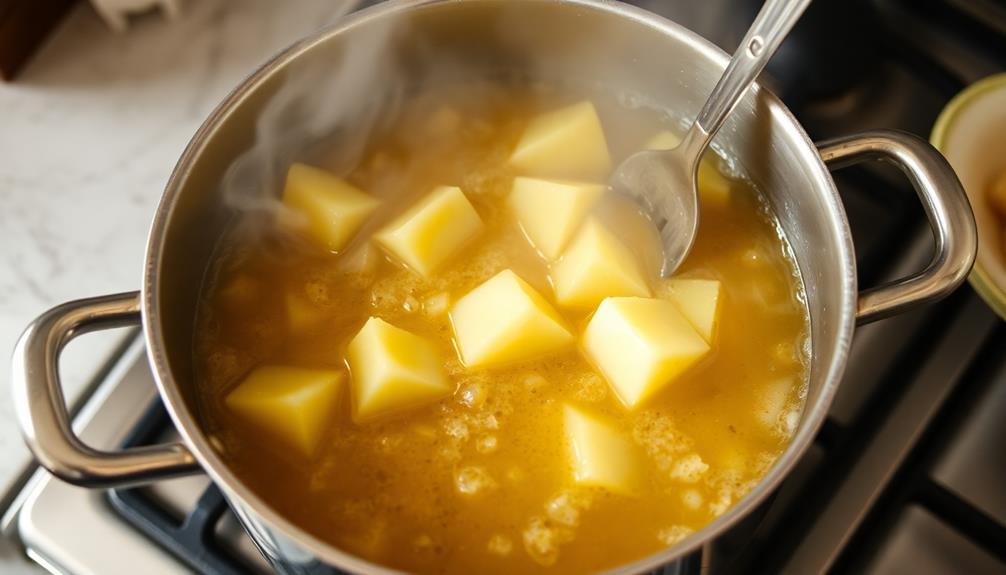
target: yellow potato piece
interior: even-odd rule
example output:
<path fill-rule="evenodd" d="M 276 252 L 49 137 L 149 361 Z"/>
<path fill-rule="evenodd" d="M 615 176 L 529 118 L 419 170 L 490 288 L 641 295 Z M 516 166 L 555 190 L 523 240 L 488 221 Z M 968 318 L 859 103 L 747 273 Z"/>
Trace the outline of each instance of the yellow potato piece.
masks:
<path fill-rule="evenodd" d="M 606 190 L 603 185 L 578 182 L 549 180 L 523 177 L 518 177 L 514 179 L 509 202 L 522 229 L 534 247 L 548 260 L 555 260 L 559 256 L 594 204 Z"/>
<path fill-rule="evenodd" d="M 591 319 L 583 335 L 582 346 L 587 356 L 599 369 L 624 405 L 631 409 L 658 392 L 698 361 L 709 351 L 709 346 L 671 302 L 659 299 L 624 297 L 604 299 Z"/>
<path fill-rule="evenodd" d="M 717 280 L 681 278 L 668 280 L 663 284 L 663 291 L 667 298 L 677 306 L 677 308 L 708 343 L 712 343 L 718 321 L 721 293 L 721 283 Z"/>
<path fill-rule="evenodd" d="M 459 187 L 443 186 L 436 188 L 428 195 L 377 233 L 374 239 L 392 255 L 408 267 L 425 277 L 429 277 L 440 266 L 462 249 L 481 232 L 484 223 Z"/>
<path fill-rule="evenodd" d="M 614 296 L 633 296 L 646 297 L 652 294 L 633 253 L 597 220 L 591 218 L 583 226 L 561 258 L 552 268 L 551 275 L 557 301 L 562 307 L 583 309 L 596 307 L 604 298 Z"/>
<path fill-rule="evenodd" d="M 715 156 L 713 152 L 707 152 L 700 163 L 698 172 L 699 194 L 700 199 L 709 205 L 723 207 L 730 201 L 731 191 L 730 181 L 716 168 L 712 161 Z M 662 131 L 648 141 L 644 148 L 651 150 L 662 150 L 674 148 L 680 143 L 680 138 L 671 131 Z"/>
<path fill-rule="evenodd" d="M 599 182 L 605 180 L 611 168 L 611 162 L 603 129 L 594 105 L 588 100 L 537 116 L 527 126 L 509 160 L 510 164 L 525 175 L 553 178 L 580 179 Z"/>
<path fill-rule="evenodd" d="M 269 434 L 273 435 L 287 446 L 306 456 L 313 454 L 330 422 L 335 415 L 339 390 L 344 378 L 344 373 L 336 370 L 312 369 L 272 365 L 257 367 L 224 399 L 227 407 L 243 420 Z"/>
<path fill-rule="evenodd" d="M 443 359 L 433 344 L 421 337 L 394 326 L 379 318 L 371 317 L 350 342 L 347 349 L 347 362 L 350 366 L 353 415 L 354 421 L 360 423 L 430 403 L 447 395 L 453 390 L 443 371 Z"/>
<path fill-rule="evenodd" d="M 493 366 L 537 358 L 570 346 L 574 338 L 558 314 L 542 296 L 512 271 L 508 269 L 497 274 L 458 300 L 449 313 L 461 359 L 466 367 Z"/>
<path fill-rule="evenodd" d="M 580 485 L 603 488 L 615 493 L 629 495 L 637 492 L 641 485 L 643 475 L 641 463 L 642 459 L 635 445 L 609 424 L 576 408 L 567 405 L 564 409 L 564 428 L 569 447 L 575 483 Z"/>
<path fill-rule="evenodd" d="M 347 244 L 378 205 L 380 201 L 326 171 L 295 162 L 288 170 L 282 202 L 292 213 L 291 225 L 302 231 L 321 246 L 336 253 Z"/>

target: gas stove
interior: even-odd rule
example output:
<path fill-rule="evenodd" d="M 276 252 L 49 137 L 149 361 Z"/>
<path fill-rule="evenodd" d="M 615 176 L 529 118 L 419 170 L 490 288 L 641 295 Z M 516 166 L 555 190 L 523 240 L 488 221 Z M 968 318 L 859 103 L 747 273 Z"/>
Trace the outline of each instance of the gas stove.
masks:
<path fill-rule="evenodd" d="M 781 487 L 756 535 L 738 551 L 727 571 L 742 573 L 1006 573 L 1006 462 L 999 444 L 1006 430 L 1006 327 L 967 285 L 942 302 L 858 329 L 843 382 L 828 418 L 809 451 Z M 876 128 L 899 128 L 925 136 L 943 105 L 960 89 L 983 76 L 1006 69 L 1006 7 L 986 0 L 817 0 L 770 66 L 768 82 L 791 108 L 815 140 Z M 68 486 L 40 470 L 31 477 L 18 501 L 16 532 L 27 554 L 51 572 L 71 575 L 133 573 L 157 575 L 193 572 L 209 575 L 271 572 L 210 482 L 199 476 L 162 482 L 148 487 L 100 492 Z M 868 287 L 924 268 L 932 251 L 932 239 L 912 189 L 896 174 L 873 166 L 842 171 L 835 175 L 853 230 L 861 286 Z M 76 428 L 90 445 L 109 449 L 162 441 L 174 432 L 156 394 L 141 340 L 133 333 L 74 420 Z M 635 3 L 680 22 L 732 51 L 760 2 L 673 2 L 645 0 Z M 703 562 L 694 558 L 664 569 L 666 574 L 703 571 Z"/>

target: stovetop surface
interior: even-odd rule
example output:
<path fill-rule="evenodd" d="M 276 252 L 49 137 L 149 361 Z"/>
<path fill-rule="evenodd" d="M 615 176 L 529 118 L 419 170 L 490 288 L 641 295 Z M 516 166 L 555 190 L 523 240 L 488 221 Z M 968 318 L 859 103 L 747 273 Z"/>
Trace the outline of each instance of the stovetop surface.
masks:
<path fill-rule="evenodd" d="M 858 329 L 844 380 L 829 416 L 813 445 L 783 485 L 757 534 L 739 554 L 731 571 L 806 573 L 1006 573 L 1006 462 L 999 442 L 1006 432 L 1006 328 L 966 285 L 941 303 Z M 1006 7 L 985 0 L 817 0 L 771 65 L 769 82 L 816 140 L 875 128 L 898 128 L 926 136 L 942 106 L 959 90 L 979 77 L 1006 69 Z M 96 494 L 65 485 L 38 473 L 20 517 L 20 534 L 31 555 L 60 573 L 133 573 L 138 563 L 151 574 L 197 571 L 209 575 L 269 571 L 205 477 L 175 480 L 140 489 Z M 866 287 L 906 275 L 927 265 L 933 242 L 913 191 L 896 172 L 872 167 L 845 170 L 836 174 L 856 245 L 860 285 Z M 85 438 L 99 447 L 160 440 L 171 429 L 159 408 L 140 342 L 130 345 L 78 419 Z M 645 0 L 636 3 L 683 23 L 729 49 L 735 45 L 760 4 L 754 1 L 694 3 Z"/>

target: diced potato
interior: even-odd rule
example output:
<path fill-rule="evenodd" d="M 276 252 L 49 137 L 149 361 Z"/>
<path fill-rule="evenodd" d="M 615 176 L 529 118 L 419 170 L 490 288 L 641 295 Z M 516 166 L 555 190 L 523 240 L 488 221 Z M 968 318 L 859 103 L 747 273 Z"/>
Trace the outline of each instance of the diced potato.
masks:
<path fill-rule="evenodd" d="M 255 369 L 226 397 L 225 403 L 238 417 L 272 435 L 304 456 L 311 456 L 316 449 L 329 423 L 335 414 L 339 390 L 345 377 L 342 371 L 281 366 L 263 366 Z"/>
<path fill-rule="evenodd" d="M 590 219 L 583 226 L 559 261 L 553 265 L 551 274 L 557 301 L 563 307 L 580 309 L 595 308 L 605 297 L 620 296 L 633 296 L 646 297 L 651 295 L 650 289 L 632 252 L 596 219 Z"/>
<path fill-rule="evenodd" d="M 494 276 L 458 300 L 449 312 L 462 362 L 467 367 L 498 365 L 535 358 L 571 346 L 574 338 L 558 314 L 542 296 L 508 268 Z"/>
<path fill-rule="evenodd" d="M 604 192 L 604 185 L 575 182 L 547 180 L 522 177 L 518 177 L 514 179 L 509 202 L 525 234 L 537 250 L 550 261 L 558 258 L 565 246 L 576 231 L 591 208 Z"/>
<path fill-rule="evenodd" d="M 708 344 L 671 302 L 658 299 L 624 297 L 604 299 L 588 324 L 583 337 L 583 348 L 589 359 L 598 367 L 625 407 L 632 409 L 665 387 L 704 356 L 709 350 Z"/>
<path fill-rule="evenodd" d="M 324 318 L 321 310 L 304 296 L 292 290 L 286 293 L 285 297 L 285 301 L 287 325 L 290 331 L 296 333 L 308 330 L 319 325 Z"/>
<path fill-rule="evenodd" d="M 615 493 L 624 494 L 632 494 L 638 490 L 641 484 L 643 475 L 640 456 L 634 444 L 609 424 L 576 408 L 566 405 L 564 412 L 564 424 L 566 437 L 569 444 L 575 482 L 580 485 L 603 488 Z"/>
<path fill-rule="evenodd" d="M 282 202 L 296 216 L 293 225 L 299 227 L 318 244 L 331 251 L 339 251 L 349 242 L 369 216 L 379 204 L 379 200 L 363 192 L 341 179 L 323 170 L 295 162 L 288 170 Z"/>
<path fill-rule="evenodd" d="M 667 280 L 664 284 L 664 291 L 668 299 L 674 303 L 678 309 L 707 342 L 712 343 L 718 321 L 721 293 L 721 283 L 717 280 L 684 278 Z"/>
<path fill-rule="evenodd" d="M 350 342 L 347 349 L 347 361 L 350 366 L 353 416 L 354 421 L 360 423 L 433 402 L 449 394 L 452 390 L 443 370 L 443 360 L 433 344 L 421 337 L 394 326 L 379 318 L 371 317 Z"/>
<path fill-rule="evenodd" d="M 988 194 L 988 200 L 994 212 L 997 212 L 1001 218 L 1006 218 L 1006 172 L 1004 172 L 994 179 L 989 189 Z"/>
<path fill-rule="evenodd" d="M 700 163 L 698 172 L 699 194 L 702 201 L 710 205 L 723 207 L 730 201 L 731 187 L 729 180 L 714 166 L 712 159 L 716 155 L 708 151 Z M 649 140 L 645 147 L 650 150 L 663 150 L 675 148 L 680 142 L 680 138 L 671 131 L 662 131 Z"/>
<path fill-rule="evenodd" d="M 529 123 L 510 158 L 510 164 L 525 174 L 542 177 L 580 179 L 592 181 L 604 181 L 612 166 L 602 126 L 593 103 L 586 101 L 573 105 L 540 115 Z"/>
<path fill-rule="evenodd" d="M 376 234 L 375 240 L 401 262 L 424 277 L 429 277 L 437 268 L 462 249 L 481 232 L 484 223 L 459 187 L 442 186 L 436 188 L 427 196 Z"/>

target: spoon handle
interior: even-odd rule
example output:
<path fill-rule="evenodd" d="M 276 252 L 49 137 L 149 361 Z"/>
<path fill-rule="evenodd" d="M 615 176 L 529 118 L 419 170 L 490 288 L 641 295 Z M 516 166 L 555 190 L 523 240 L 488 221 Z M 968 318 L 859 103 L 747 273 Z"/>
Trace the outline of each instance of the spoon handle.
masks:
<path fill-rule="evenodd" d="M 708 143 L 749 87 L 755 80 L 811 1 L 807 0 L 767 0 L 764 4 L 735 53 L 724 73 L 714 88 L 692 127 L 689 134 L 690 148 L 695 158 L 701 155 Z"/>

